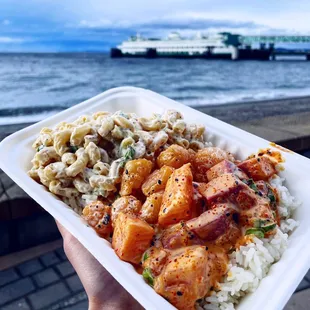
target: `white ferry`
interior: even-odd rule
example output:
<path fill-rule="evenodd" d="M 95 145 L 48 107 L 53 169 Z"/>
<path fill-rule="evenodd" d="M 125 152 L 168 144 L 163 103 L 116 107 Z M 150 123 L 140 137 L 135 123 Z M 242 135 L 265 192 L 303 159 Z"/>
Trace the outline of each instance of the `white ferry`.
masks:
<path fill-rule="evenodd" d="M 240 35 L 224 32 L 215 34 L 205 35 L 199 33 L 193 38 L 182 38 L 179 33 L 173 32 L 165 39 L 149 38 L 145 38 L 140 35 L 132 36 L 128 40 L 123 42 L 116 48 L 111 48 L 111 57 L 142 57 L 151 58 L 162 57 L 185 58 L 196 58 L 219 59 L 230 59 L 234 60 L 239 59 L 269 59 L 270 53 L 270 49 L 251 49 L 250 46 L 243 46 L 240 42 Z"/>

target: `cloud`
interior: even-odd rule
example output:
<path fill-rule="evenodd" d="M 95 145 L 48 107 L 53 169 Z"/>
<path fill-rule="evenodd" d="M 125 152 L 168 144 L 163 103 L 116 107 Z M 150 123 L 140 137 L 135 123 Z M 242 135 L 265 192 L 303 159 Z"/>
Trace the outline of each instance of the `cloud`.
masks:
<path fill-rule="evenodd" d="M 9 26 L 11 23 L 11 21 L 7 19 L 4 19 L 1 24 L 5 26 Z"/>
<path fill-rule="evenodd" d="M 275 29 L 262 24 L 258 24 L 248 20 L 237 21 L 239 20 L 219 19 L 211 18 L 211 14 L 207 13 L 191 12 L 171 15 L 145 20 L 136 20 L 132 21 L 124 20 L 118 20 L 116 21 L 104 19 L 91 21 L 87 20 L 82 20 L 76 27 L 83 29 L 91 29 L 94 31 L 105 31 L 112 30 L 121 32 L 125 30 L 133 33 L 138 32 L 145 35 L 160 36 L 164 36 L 173 31 L 177 31 L 184 36 L 192 36 L 195 32 L 210 33 L 221 32 L 226 31 L 235 33 L 239 33 L 244 35 L 251 34 L 284 33 L 283 29 Z"/>
<path fill-rule="evenodd" d="M 25 42 L 25 40 L 20 38 L 16 38 L 10 37 L 0 36 L 0 43 L 4 44 L 17 43 L 21 43 Z"/>

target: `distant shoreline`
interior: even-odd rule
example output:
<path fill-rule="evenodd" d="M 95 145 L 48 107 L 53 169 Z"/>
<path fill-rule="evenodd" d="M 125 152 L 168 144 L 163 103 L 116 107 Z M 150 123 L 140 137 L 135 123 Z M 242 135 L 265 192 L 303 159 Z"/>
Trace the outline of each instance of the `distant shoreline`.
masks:
<path fill-rule="evenodd" d="M 279 98 L 275 99 L 259 100 L 243 102 L 226 103 L 217 105 L 213 104 L 214 105 L 195 106 L 194 108 L 200 111 L 229 123 L 249 122 L 255 120 L 270 117 L 281 117 L 306 112 L 310 112 L 310 96 L 300 96 L 302 97 Z M 34 123 L 21 123 L 17 124 L 0 125 L 0 141 L 9 135 Z"/>

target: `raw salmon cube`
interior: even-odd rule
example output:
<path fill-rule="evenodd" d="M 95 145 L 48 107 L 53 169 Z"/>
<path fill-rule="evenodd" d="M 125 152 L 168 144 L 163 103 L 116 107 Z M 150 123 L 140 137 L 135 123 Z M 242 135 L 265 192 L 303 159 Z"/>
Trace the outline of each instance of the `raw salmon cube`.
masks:
<path fill-rule="evenodd" d="M 265 156 L 260 156 L 262 157 L 255 157 L 242 162 L 237 166 L 241 169 L 251 177 L 254 181 L 263 180 L 267 180 L 276 173 L 275 167 L 273 163 L 269 158 Z"/>
<path fill-rule="evenodd" d="M 130 214 L 125 214 L 121 212 L 118 216 L 115 223 L 115 227 L 112 239 L 112 246 L 119 258 L 123 260 L 134 264 L 138 264 L 141 260 L 143 253 L 150 247 L 151 243 L 154 233 L 154 229 L 148 224 L 144 221 Z"/>
<path fill-rule="evenodd" d="M 158 218 L 158 221 L 161 226 L 165 226 L 177 223 L 182 220 L 186 220 L 191 217 L 193 197 L 193 178 L 190 164 L 186 164 L 180 168 L 175 170 L 168 182 L 165 190 L 161 207 Z"/>
<path fill-rule="evenodd" d="M 207 175 L 208 181 L 210 181 L 224 174 L 231 173 L 235 175 L 241 179 L 248 179 L 248 176 L 239 168 L 233 163 L 231 161 L 227 160 L 224 160 L 222 161 L 211 168 L 207 171 Z"/>

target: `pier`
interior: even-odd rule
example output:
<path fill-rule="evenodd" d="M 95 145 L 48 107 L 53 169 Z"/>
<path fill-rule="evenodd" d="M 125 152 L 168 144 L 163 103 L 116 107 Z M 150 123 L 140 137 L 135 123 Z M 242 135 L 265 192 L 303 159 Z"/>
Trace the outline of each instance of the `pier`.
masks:
<path fill-rule="evenodd" d="M 245 36 L 224 32 L 216 34 L 205 36 L 198 34 L 193 38 L 183 38 L 177 33 L 172 33 L 165 39 L 149 38 L 145 38 L 141 36 L 133 36 L 116 47 L 111 49 L 111 58 L 130 57 L 157 58 L 192 58 L 215 59 L 244 60 L 276 60 L 278 56 L 301 56 L 310 61 L 310 36 L 286 36 L 282 35 L 276 36 Z M 295 47 L 300 43 L 309 43 L 309 48 L 305 49 Z M 276 48 L 280 44 L 288 45 L 293 44 L 295 48 Z"/>

